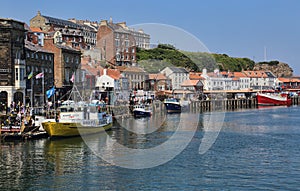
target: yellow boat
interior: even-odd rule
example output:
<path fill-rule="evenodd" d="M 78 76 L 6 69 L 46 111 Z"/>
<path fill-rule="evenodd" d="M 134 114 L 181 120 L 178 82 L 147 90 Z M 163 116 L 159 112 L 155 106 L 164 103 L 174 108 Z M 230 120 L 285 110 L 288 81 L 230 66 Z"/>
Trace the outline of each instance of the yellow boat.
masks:
<path fill-rule="evenodd" d="M 71 137 L 83 135 L 99 133 L 109 129 L 112 127 L 112 115 L 100 109 L 100 106 L 96 106 L 79 105 L 72 103 L 73 104 L 64 105 L 59 108 L 59 118 L 55 120 L 56 119 L 50 119 L 42 122 L 43 127 L 50 137 Z"/>

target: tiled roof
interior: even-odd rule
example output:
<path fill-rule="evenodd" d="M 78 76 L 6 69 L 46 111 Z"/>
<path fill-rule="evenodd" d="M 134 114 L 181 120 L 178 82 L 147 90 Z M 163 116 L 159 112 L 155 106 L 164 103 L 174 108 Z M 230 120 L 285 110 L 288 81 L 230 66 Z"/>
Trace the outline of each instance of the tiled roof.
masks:
<path fill-rule="evenodd" d="M 121 72 L 125 71 L 127 68 L 126 66 L 116 66 L 116 70 L 117 69 Z"/>
<path fill-rule="evenodd" d="M 244 73 L 247 77 L 254 78 L 266 78 L 269 76 L 264 72 L 266 71 L 244 71 Z"/>
<path fill-rule="evenodd" d="M 238 78 L 248 77 L 242 72 L 235 72 L 233 73 L 234 77 L 240 77 Z"/>
<path fill-rule="evenodd" d="M 128 67 L 123 71 L 126 72 L 136 72 L 145 73 L 145 72 L 142 68 L 136 67 Z"/>
<path fill-rule="evenodd" d="M 116 80 L 121 78 L 121 74 L 119 70 L 115 69 L 106 69 L 106 74 L 112 78 Z M 101 69 L 101 72 L 100 72 L 102 76 L 104 73 L 104 69 Z"/>
<path fill-rule="evenodd" d="M 188 73 L 188 72 L 185 68 L 175 67 L 168 67 L 175 73 Z"/>
<path fill-rule="evenodd" d="M 30 27 L 30 30 L 33 32 L 45 33 L 40 29 L 42 28 L 36 27 Z"/>
<path fill-rule="evenodd" d="M 122 27 L 120 25 L 109 22 L 107 22 L 107 25 L 113 30 L 120 33 L 125 33 L 130 34 L 130 32 Z"/>
<path fill-rule="evenodd" d="M 149 79 L 152 80 L 166 80 L 167 78 L 164 74 L 158 73 L 156 74 L 149 74 Z"/>
<path fill-rule="evenodd" d="M 190 72 L 189 75 L 189 79 L 194 80 L 196 79 L 201 80 L 206 79 L 201 76 L 203 74 L 199 72 Z"/>
<path fill-rule="evenodd" d="M 52 53 L 51 51 L 46 50 L 41 46 L 33 43 L 27 40 L 25 40 L 25 48 L 29 49 L 31 51 L 37 52 Z"/>
<path fill-rule="evenodd" d="M 104 69 L 100 66 L 93 66 L 87 63 L 83 63 L 82 61 L 81 68 L 82 69 L 83 69 L 87 71 L 88 73 L 94 76 L 99 76 L 100 74 L 101 68 L 102 70 Z"/>
<path fill-rule="evenodd" d="M 285 83 L 294 82 L 300 82 L 300 79 L 294 78 L 278 78 L 278 80 Z"/>
<path fill-rule="evenodd" d="M 60 19 L 47 16 L 42 15 L 44 16 L 43 17 L 47 19 L 47 22 L 45 23 L 48 23 L 56 25 L 63 27 L 67 26 L 71 28 L 78 29 L 82 29 L 82 26 L 67 20 Z"/>
<path fill-rule="evenodd" d="M 196 86 L 198 84 L 199 80 L 186 80 L 182 82 L 181 85 L 182 86 L 186 86 L 184 87 L 191 86 Z"/>
<path fill-rule="evenodd" d="M 209 72 L 208 74 L 207 72 L 207 76 L 212 77 L 223 77 L 219 75 L 218 74 L 213 72 Z"/>
<path fill-rule="evenodd" d="M 62 45 L 64 44 L 57 44 L 59 43 L 55 44 L 55 45 L 57 48 L 69 50 L 74 51 L 80 53 L 82 52 L 78 50 L 68 46 Z"/>

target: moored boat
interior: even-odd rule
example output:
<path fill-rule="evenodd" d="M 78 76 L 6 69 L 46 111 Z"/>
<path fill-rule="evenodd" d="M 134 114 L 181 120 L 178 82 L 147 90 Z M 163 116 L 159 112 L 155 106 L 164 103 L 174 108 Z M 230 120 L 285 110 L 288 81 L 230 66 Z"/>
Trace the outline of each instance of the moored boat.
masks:
<path fill-rule="evenodd" d="M 257 93 L 257 101 L 258 105 L 291 105 L 292 103 L 292 101 L 289 95 L 285 93 Z"/>
<path fill-rule="evenodd" d="M 112 115 L 103 110 L 106 109 L 99 106 L 90 106 L 86 104 L 76 105 L 78 104 L 72 104 L 68 105 L 64 105 L 59 108 L 59 117 L 55 120 L 51 120 L 42 122 L 43 127 L 50 137 L 71 137 L 83 135 L 99 133 L 109 129 L 112 127 Z"/>
<path fill-rule="evenodd" d="M 164 104 L 166 108 L 168 114 L 169 113 L 180 113 L 181 111 L 182 106 L 181 105 L 178 99 L 174 98 L 168 98 L 164 100 Z"/>
<path fill-rule="evenodd" d="M 143 104 L 138 104 L 140 105 L 134 105 L 133 108 L 133 113 L 134 117 L 147 117 L 151 116 L 152 112 L 149 108 L 150 107 L 148 107 Z"/>

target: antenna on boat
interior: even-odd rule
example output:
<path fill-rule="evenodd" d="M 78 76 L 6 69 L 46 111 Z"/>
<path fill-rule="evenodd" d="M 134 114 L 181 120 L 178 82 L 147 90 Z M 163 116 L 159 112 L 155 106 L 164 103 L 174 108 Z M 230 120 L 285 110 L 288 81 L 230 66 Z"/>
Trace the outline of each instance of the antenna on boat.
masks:
<path fill-rule="evenodd" d="M 68 100 L 70 100 L 71 96 L 74 95 L 74 102 L 75 100 L 75 96 L 77 92 L 78 97 L 79 95 L 80 101 L 83 101 L 83 99 L 76 85 L 75 78 L 76 72 L 74 72 L 74 74 L 72 76 L 71 80 L 69 80 L 73 82 L 73 86 L 70 94 Z"/>

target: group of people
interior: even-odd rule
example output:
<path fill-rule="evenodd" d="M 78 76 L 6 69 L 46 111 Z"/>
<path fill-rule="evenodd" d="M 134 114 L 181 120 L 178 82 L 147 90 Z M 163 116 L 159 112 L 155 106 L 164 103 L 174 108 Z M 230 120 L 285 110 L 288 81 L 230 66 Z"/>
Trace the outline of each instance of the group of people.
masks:
<path fill-rule="evenodd" d="M 2 122 L 1 120 L 1 126 L 11 127 L 13 126 L 17 126 L 21 127 L 22 125 L 29 126 L 34 126 L 35 124 L 33 109 L 29 107 L 26 107 L 23 103 L 19 102 L 18 103 L 14 102 L 12 102 L 7 110 L 6 119 L 5 118 Z"/>

